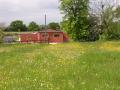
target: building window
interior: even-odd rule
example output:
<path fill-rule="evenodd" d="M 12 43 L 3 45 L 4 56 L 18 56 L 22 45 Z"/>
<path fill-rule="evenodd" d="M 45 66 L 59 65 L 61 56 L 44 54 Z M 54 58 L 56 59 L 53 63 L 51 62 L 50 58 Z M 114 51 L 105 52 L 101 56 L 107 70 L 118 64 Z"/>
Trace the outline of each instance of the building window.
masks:
<path fill-rule="evenodd" d="M 59 34 L 55 34 L 54 37 L 60 37 L 60 35 Z"/>
<path fill-rule="evenodd" d="M 48 37 L 48 36 L 47 32 L 46 34 L 42 34 L 42 37 Z"/>

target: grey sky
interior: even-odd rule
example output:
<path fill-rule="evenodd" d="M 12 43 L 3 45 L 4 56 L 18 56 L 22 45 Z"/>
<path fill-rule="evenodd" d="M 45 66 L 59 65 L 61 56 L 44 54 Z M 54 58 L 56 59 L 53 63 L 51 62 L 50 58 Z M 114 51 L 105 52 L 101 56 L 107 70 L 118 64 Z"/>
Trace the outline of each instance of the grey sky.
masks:
<path fill-rule="evenodd" d="M 44 24 L 44 16 L 46 12 L 47 15 L 47 20 L 48 24 L 50 22 L 60 22 L 62 19 L 62 14 L 61 16 L 60 11 L 58 7 L 59 7 L 59 0 L 0 0 L 0 22 L 6 22 L 4 23 L 9 24 L 11 21 L 16 20 L 22 20 L 26 23 L 29 23 L 31 21 L 35 21 L 40 24 Z M 112 3 L 115 1 L 117 1 L 120 5 L 120 0 L 109 0 L 113 2 Z M 91 0 L 94 1 L 102 1 L 100 0 Z M 103 1 L 105 0 L 101 0 Z"/>
<path fill-rule="evenodd" d="M 57 2 L 60 0 L 0 0 L 0 22 L 4 22 L 8 24 L 9 23 L 12 21 L 17 19 L 18 21 L 19 19 L 25 21 L 23 22 L 27 23 L 31 21 L 35 21 L 40 24 L 43 24 L 44 22 L 44 16 L 46 12 L 47 16 L 47 21 L 50 22 L 54 21 L 55 22 L 60 22 L 62 18 L 58 7 L 59 7 L 59 3 Z"/>

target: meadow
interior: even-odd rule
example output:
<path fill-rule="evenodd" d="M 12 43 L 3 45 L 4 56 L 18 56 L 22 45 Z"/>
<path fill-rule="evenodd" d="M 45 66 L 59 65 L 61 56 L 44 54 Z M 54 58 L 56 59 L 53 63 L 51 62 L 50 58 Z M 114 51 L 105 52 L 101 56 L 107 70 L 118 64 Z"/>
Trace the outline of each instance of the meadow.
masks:
<path fill-rule="evenodd" d="M 0 44 L 0 90 L 120 90 L 120 42 L 118 41 L 108 41 L 104 42 L 98 41 L 100 42 L 86 42 L 82 43 L 76 42 L 72 42 L 60 44 L 53 45 L 43 44 Z"/>

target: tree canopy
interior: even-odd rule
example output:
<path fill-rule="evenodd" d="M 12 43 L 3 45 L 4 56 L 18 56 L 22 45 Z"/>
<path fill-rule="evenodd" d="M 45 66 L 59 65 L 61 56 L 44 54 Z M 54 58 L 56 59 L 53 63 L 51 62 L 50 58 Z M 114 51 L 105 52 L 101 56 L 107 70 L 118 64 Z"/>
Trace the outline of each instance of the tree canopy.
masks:
<path fill-rule="evenodd" d="M 28 27 L 28 31 L 38 31 L 39 30 L 39 26 L 35 21 L 34 23 L 33 21 L 29 23 Z"/>
<path fill-rule="evenodd" d="M 16 20 L 12 22 L 11 23 L 9 27 L 8 26 L 8 31 L 19 31 L 17 32 L 23 31 L 27 31 L 27 28 L 25 24 L 22 23 L 24 22 L 20 20 Z"/>
<path fill-rule="evenodd" d="M 93 15 L 98 19 L 96 23 L 97 23 L 97 27 L 98 26 L 96 30 L 97 30 L 98 33 L 99 31 L 99 36 L 101 36 L 101 39 L 107 39 L 105 40 L 116 39 L 120 39 L 120 8 L 117 4 L 113 3 L 110 3 L 114 1 L 113 0 L 99 0 L 95 2 L 92 3 L 94 4 L 90 5 L 95 7 L 91 7 L 89 10 L 90 13 L 88 14 Z M 95 20 L 90 21 L 92 22 Z M 93 27 L 95 25 L 94 23 Z M 95 28 L 91 29 L 94 31 L 93 29 Z"/>
<path fill-rule="evenodd" d="M 63 12 L 63 13 L 65 16 L 64 15 L 64 19 L 62 23 L 62 25 L 65 26 L 61 28 L 64 28 L 62 29 L 68 32 L 73 39 L 78 41 L 82 40 L 86 40 L 88 35 L 88 6 L 89 0 L 60 0 L 61 5 L 60 7 Z"/>
<path fill-rule="evenodd" d="M 48 28 L 56 30 L 61 28 L 60 27 L 59 23 L 52 22 L 48 24 Z"/>

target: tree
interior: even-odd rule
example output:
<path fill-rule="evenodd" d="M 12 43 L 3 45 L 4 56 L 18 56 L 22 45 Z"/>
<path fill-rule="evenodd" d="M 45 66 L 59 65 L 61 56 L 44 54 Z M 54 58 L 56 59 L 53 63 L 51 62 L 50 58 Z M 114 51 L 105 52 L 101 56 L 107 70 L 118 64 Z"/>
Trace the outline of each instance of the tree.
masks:
<path fill-rule="evenodd" d="M 11 22 L 10 26 L 8 27 L 8 31 L 14 31 L 17 32 L 15 31 L 19 32 L 23 31 L 27 31 L 26 25 L 22 23 L 24 22 L 20 20 L 16 20 L 16 21 Z"/>
<path fill-rule="evenodd" d="M 48 27 L 51 29 L 55 30 L 60 29 L 60 27 L 59 23 L 52 22 L 48 24 Z"/>
<path fill-rule="evenodd" d="M 47 26 L 48 29 L 48 26 L 44 25 L 40 25 L 39 28 L 41 30 L 45 30 Z"/>
<path fill-rule="evenodd" d="M 102 39 L 108 39 L 106 40 L 114 39 L 118 39 L 120 35 L 120 29 L 119 24 L 120 26 L 119 21 L 120 19 L 119 14 L 120 16 L 119 11 L 120 11 L 117 4 L 117 0 L 95 0 L 96 1 L 92 2 L 90 9 L 90 14 L 94 14 L 98 17 L 98 21 L 96 22 L 101 26 L 99 27 L 98 28 L 98 32 L 100 29 L 100 31 L 102 35 L 101 34 Z"/>
<path fill-rule="evenodd" d="M 39 29 L 39 25 L 36 23 L 32 21 L 32 22 L 29 23 L 28 30 L 31 31 L 38 31 Z"/>
<path fill-rule="evenodd" d="M 119 6 L 115 9 L 114 14 L 115 12 L 115 18 L 119 23 L 120 21 L 120 6 Z"/>
<path fill-rule="evenodd" d="M 103 35 L 105 38 L 105 39 L 109 40 L 114 39 L 118 39 L 116 40 L 120 39 L 120 19 L 119 12 L 120 14 L 119 9 L 120 8 L 116 6 L 114 9 L 112 6 L 110 6 L 108 7 L 104 10 L 103 17 L 103 28 L 104 32 Z"/>
<path fill-rule="evenodd" d="M 106 39 L 109 39 L 110 40 L 110 39 L 116 39 L 116 40 L 120 39 L 120 7 L 117 7 L 116 9 L 110 9 L 111 10 L 111 12 L 108 19 L 108 22 L 107 23 L 108 23 L 108 27 L 105 33 L 106 36 Z M 106 11 L 106 14 L 109 10 Z M 106 17 L 108 17 L 107 14 Z M 111 18 L 110 17 L 111 17 Z M 109 19 L 110 18 L 110 19 Z M 107 21 L 107 20 L 106 20 Z"/>
<path fill-rule="evenodd" d="M 69 27 L 70 29 L 69 21 L 68 20 L 64 20 L 59 24 L 61 25 L 61 29 L 68 33 L 70 36 L 71 32 L 70 30 Z"/>
<path fill-rule="evenodd" d="M 63 28 L 65 27 L 61 27 L 64 29 L 62 30 L 68 31 L 70 35 L 73 39 L 78 41 L 82 40 L 86 40 L 88 35 L 88 6 L 89 0 L 60 0 L 61 5 L 60 7 L 63 12 L 64 16 L 65 14 L 64 18 L 65 24 L 61 24 L 64 25 L 68 25 L 70 26 Z M 65 30 L 66 29 L 68 30 Z"/>
<path fill-rule="evenodd" d="M 89 30 L 88 41 L 94 41 L 99 40 L 100 33 L 101 33 L 99 28 L 100 26 L 98 23 L 99 21 L 97 16 L 91 14 L 89 17 Z"/>

